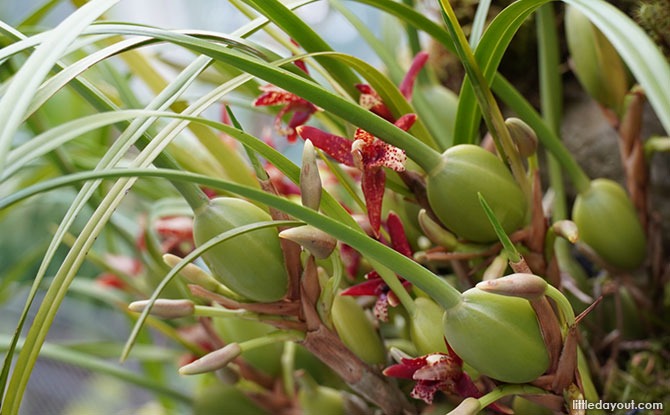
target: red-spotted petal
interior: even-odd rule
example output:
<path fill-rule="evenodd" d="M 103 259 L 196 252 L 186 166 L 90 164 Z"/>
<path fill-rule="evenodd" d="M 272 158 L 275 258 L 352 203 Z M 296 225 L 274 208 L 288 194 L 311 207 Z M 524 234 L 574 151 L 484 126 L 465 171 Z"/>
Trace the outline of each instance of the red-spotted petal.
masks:
<path fill-rule="evenodd" d="M 270 84 L 259 87 L 263 93 L 254 101 L 253 106 L 267 106 L 284 105 L 297 102 L 304 102 L 310 104 L 306 100 L 292 93 Z"/>
<path fill-rule="evenodd" d="M 454 360 L 449 355 L 441 353 L 435 353 L 426 356 L 426 364 L 422 367 L 416 370 L 413 375 L 413 379 L 418 380 L 431 380 L 435 381 L 440 380 L 456 380 L 461 376 L 462 372 L 460 365 L 455 364 Z"/>
<path fill-rule="evenodd" d="M 433 402 L 435 394 L 439 391 L 445 389 L 446 385 L 444 384 L 447 382 L 433 381 L 417 381 L 414 387 L 410 393 L 411 398 L 420 399 L 430 405 Z"/>
<path fill-rule="evenodd" d="M 370 168 L 363 171 L 361 182 L 362 191 L 365 199 L 369 222 L 376 237 L 378 237 L 381 224 L 382 205 L 385 188 L 385 173 L 383 169 L 379 168 Z"/>
<path fill-rule="evenodd" d="M 396 171 L 404 171 L 404 165 L 406 161 L 406 156 L 404 151 L 386 143 L 373 136 L 369 133 L 361 129 L 357 129 L 354 136 L 354 140 L 352 146 L 352 155 L 355 166 L 362 170 L 384 167 L 388 167 Z"/>
<path fill-rule="evenodd" d="M 351 151 L 352 145 L 352 141 L 342 137 L 332 134 L 326 132 L 317 128 L 309 126 L 298 126 L 295 131 L 303 138 L 311 140 L 314 146 L 322 150 L 339 162 L 350 166 L 354 165 Z"/>

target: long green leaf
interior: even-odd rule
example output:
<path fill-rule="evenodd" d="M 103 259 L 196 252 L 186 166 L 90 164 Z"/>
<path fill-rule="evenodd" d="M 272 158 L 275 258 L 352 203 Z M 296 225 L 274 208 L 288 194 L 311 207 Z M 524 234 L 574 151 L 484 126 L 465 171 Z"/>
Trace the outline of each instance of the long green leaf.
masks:
<path fill-rule="evenodd" d="M 299 17 L 288 7 L 279 0 L 243 0 L 243 1 L 268 18 L 286 33 L 303 48 L 309 53 L 334 51 L 329 44 L 303 20 Z M 327 58 L 317 58 L 319 62 L 350 96 L 354 97 L 358 97 L 358 92 L 354 86 L 358 83 L 358 79 L 352 71 L 345 65 L 340 62 L 331 60 Z"/>
<path fill-rule="evenodd" d="M 79 269 L 74 264 L 83 262 L 84 255 L 78 255 L 71 250 L 54 279 L 54 283 L 48 290 L 44 301 L 40 307 L 26 338 L 26 343 L 31 346 L 21 352 L 7 390 L 4 408 L 9 408 L 11 414 L 18 412 L 20 402 L 33 366 L 55 313 L 67 290 L 69 283 Z M 62 221 L 44 257 L 14 335 L 14 341 L 17 341 L 40 282 L 59 245 L 75 218 L 95 189 L 96 183 L 92 183 L 90 187 L 84 187 Z M 164 108 L 177 98 L 200 71 L 206 67 L 208 60 L 204 58 L 193 63 L 165 92 L 165 96 L 159 95 L 154 102 L 157 108 Z M 101 162 L 101 166 L 113 166 L 122 156 L 137 136 L 142 134 L 152 123 L 146 119 L 136 119 L 126 134 L 128 138 L 120 137 L 114 145 L 118 147 L 118 151 L 108 151 Z M 10 353 L 7 354 L 3 368 L 3 385 L 7 376 L 13 351 L 10 347 Z M 92 228 L 88 232 L 95 235 L 100 232 L 103 226 L 95 227 L 104 224 L 106 220 L 87 223 Z M 82 252 L 89 250 L 96 237 L 89 238 L 88 241 L 80 236 L 75 243 L 88 244 L 88 248 Z M 109 217 L 114 209 L 108 209 L 106 213 Z M 99 208 L 94 215 L 99 214 L 104 217 Z M 122 196 L 116 195 L 118 205 Z M 111 199 L 115 195 L 108 195 L 105 200 Z M 63 275 L 63 270 L 70 272 Z"/>
<path fill-rule="evenodd" d="M 425 171 L 430 171 L 439 161 L 439 154 L 434 150 L 411 135 L 356 104 L 329 91 L 319 85 L 292 72 L 281 68 L 270 66 L 267 63 L 213 43 L 178 33 L 150 28 L 125 25 L 106 25 L 104 32 L 113 32 L 118 34 L 147 36 L 161 39 L 204 54 L 232 65 L 250 74 L 258 77 L 298 95 L 326 110 L 383 139 L 391 144 L 404 149 L 410 158 L 423 167 Z"/>
<path fill-rule="evenodd" d="M 490 84 L 502 57 L 513 37 L 521 25 L 537 6 L 528 5 L 526 1 L 522 0 L 510 5 L 497 15 L 484 33 L 475 50 L 475 57 L 484 77 Z M 465 77 L 459 96 L 459 105 L 454 132 L 455 144 L 472 143 L 477 141 L 476 135 L 481 115 L 471 78 Z M 542 3 L 550 0 L 530 0 L 534 3 Z"/>
<path fill-rule="evenodd" d="M 668 91 L 670 87 L 670 64 L 661 52 L 659 48 L 649 37 L 642 28 L 617 8 L 603 0 L 562 0 L 566 3 L 574 6 L 587 16 L 612 44 L 642 87 L 664 128 L 666 133 L 670 134 L 670 95 Z"/>
<path fill-rule="evenodd" d="M 104 12 L 118 2 L 118 0 L 93 0 L 73 13 L 54 29 L 50 33 L 49 38 L 39 46 L 17 73 L 11 83 L 7 91 L 0 101 L 0 149 L 0 171 L 4 170 L 5 159 L 15 134 L 20 125 L 23 118 L 23 114 L 29 104 L 33 94 L 72 41 L 76 39 L 82 31 Z"/>

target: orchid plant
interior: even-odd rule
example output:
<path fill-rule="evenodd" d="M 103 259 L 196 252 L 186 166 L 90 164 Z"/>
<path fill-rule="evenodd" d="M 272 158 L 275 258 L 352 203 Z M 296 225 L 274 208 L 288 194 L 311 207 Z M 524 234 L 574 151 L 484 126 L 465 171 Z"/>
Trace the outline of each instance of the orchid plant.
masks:
<path fill-rule="evenodd" d="M 35 26 L 59 1 L 49 2 L 18 24 L 0 23 L 2 83 L 0 102 L 0 219 L 5 221 L 56 192 L 70 202 L 33 270 L 30 257 L 2 272 L 1 297 L 29 283 L 31 287 L 14 331 L 0 336 L 5 358 L 0 375 L 1 415 L 17 415 L 40 355 L 103 373 L 153 393 L 152 413 L 239 414 L 369 414 L 584 413 L 573 402 L 630 399 L 670 403 L 667 357 L 670 282 L 661 214 L 650 196 L 650 164 L 670 148 L 670 66 L 647 2 L 639 4 L 643 26 L 605 0 L 431 1 L 356 0 L 402 29 L 403 43 L 385 44 L 339 0 L 328 0 L 329 7 L 350 22 L 384 67 L 375 67 L 365 58 L 336 51 L 298 12 L 314 1 L 229 0 L 246 18 L 233 33 L 172 29 L 111 21 L 105 16 L 119 0 L 89 0 L 49 31 Z M 561 139 L 565 63 L 619 137 L 626 187 L 607 177 L 590 178 Z M 53 344 L 46 339 L 61 303 L 72 294 L 85 296 L 132 318 L 132 330 L 112 365 L 91 348 Z M 535 22 L 537 55 L 525 57 L 539 72 L 537 109 L 498 69 L 521 26 Z M 645 101 L 663 128 L 653 138 L 641 134 Z M 457 62 L 465 77 L 444 78 L 444 55 Z M 147 47 L 157 44 L 192 56 L 186 63 Z M 165 352 L 167 341 L 170 358 L 159 361 L 136 351 Z M 122 365 L 127 359 L 141 363 L 139 372 Z M 152 92 L 148 97 L 138 94 L 138 82 Z M 31 238 L 28 232 L 1 238 Z M 302 157 L 286 157 L 296 147 Z M 566 190 L 564 175 L 575 191 Z"/>

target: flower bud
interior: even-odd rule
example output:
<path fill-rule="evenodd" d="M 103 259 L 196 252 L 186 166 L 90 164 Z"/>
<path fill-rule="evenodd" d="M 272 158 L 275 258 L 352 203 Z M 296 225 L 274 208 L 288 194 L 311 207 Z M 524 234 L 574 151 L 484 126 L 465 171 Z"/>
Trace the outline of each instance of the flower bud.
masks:
<path fill-rule="evenodd" d="M 445 337 L 452 348 L 465 362 L 482 374 L 503 382 L 516 383 L 524 383 L 532 381 L 544 373 L 549 368 L 549 358 L 535 313 L 527 300 L 521 298 L 504 296 L 486 292 L 475 287 L 462 293 L 462 302 L 446 311 L 443 323 Z"/>
<path fill-rule="evenodd" d="M 175 299 L 157 299 L 153 304 L 150 311 L 150 314 L 164 319 L 171 319 L 192 316 L 194 312 L 195 306 L 192 301 L 184 299 L 179 300 Z M 141 300 L 139 301 L 135 301 L 129 304 L 128 308 L 130 311 L 139 313 L 143 312 L 150 302 L 149 300 Z"/>
<path fill-rule="evenodd" d="M 567 220 L 560 220 L 552 224 L 552 230 L 558 235 L 565 239 L 574 244 L 578 241 L 579 237 L 579 230 L 577 226 L 573 221 Z"/>
<path fill-rule="evenodd" d="M 410 322 L 410 335 L 413 343 L 416 347 L 419 355 L 427 355 L 440 352 L 444 353 L 448 352 L 442 331 L 434 329 L 440 326 L 445 311 L 437 304 L 428 298 L 418 297 L 414 301 L 415 309 Z"/>
<path fill-rule="evenodd" d="M 491 207 L 506 233 L 512 233 L 523 226 L 527 211 L 526 199 L 522 191 L 503 162 L 499 158 L 480 147 L 473 145 L 464 144 L 451 147 L 442 154 L 440 164 L 429 173 L 427 180 L 427 194 L 430 205 L 436 215 L 445 226 L 459 236 L 473 242 L 491 242 L 498 239 L 479 202 L 478 193 L 482 194 Z"/>
<path fill-rule="evenodd" d="M 287 293 L 288 278 L 285 268 L 277 230 L 273 228 L 266 228 L 242 234 L 217 245 L 203 254 L 203 259 L 215 277 L 221 280 L 224 285 L 239 294 L 253 301 L 262 302 L 271 302 L 279 300 Z M 258 207 L 242 199 L 223 197 L 212 199 L 204 209 L 195 212 L 194 229 L 194 238 L 197 246 L 223 233 L 241 226 L 263 221 L 271 221 L 271 216 Z"/>
<path fill-rule="evenodd" d="M 623 188 L 614 181 L 606 179 L 597 179 L 592 181 L 588 189 L 577 196 L 572 211 L 573 220 L 578 227 L 581 240 L 591 248 L 601 258 L 607 263 L 617 268 L 625 270 L 631 270 L 640 266 L 646 257 L 646 241 L 644 231 L 638 218 L 634 207 Z"/>
<path fill-rule="evenodd" d="M 499 278 L 503 276 L 508 267 L 509 263 L 507 255 L 503 252 L 494 258 L 490 264 L 484 271 L 482 275 L 482 280 L 485 281 Z"/>
<path fill-rule="evenodd" d="M 238 298 L 239 296 L 228 289 L 207 272 L 198 266 L 190 263 L 180 270 L 180 275 L 184 277 L 189 283 L 197 285 L 211 292 L 217 293 L 232 298 Z M 170 253 L 163 255 L 163 261 L 169 266 L 173 268 L 183 259 Z"/>
<path fill-rule="evenodd" d="M 334 299 L 331 311 L 332 321 L 337 333 L 344 344 L 363 361 L 371 365 L 382 364 L 386 359 L 385 349 L 377 332 L 361 306 L 356 301 L 353 297 L 337 295 Z"/>
<path fill-rule="evenodd" d="M 182 375 L 192 375 L 205 373 L 214 371 L 225 367 L 241 354 L 241 349 L 238 343 L 231 343 L 221 348 L 209 353 L 190 363 L 181 367 L 178 372 Z"/>
<path fill-rule="evenodd" d="M 523 298 L 530 300 L 539 298 L 545 294 L 547 286 L 547 282 L 542 278 L 533 274 L 521 273 L 516 273 L 504 277 L 480 282 L 475 286 L 479 289 L 484 291 L 507 296 L 511 296 Z"/>
<path fill-rule="evenodd" d="M 527 124 L 519 118 L 511 117 L 505 120 L 505 124 L 509 132 L 511 137 L 515 144 L 520 155 L 526 158 L 532 156 L 536 152 L 538 145 L 538 139 L 534 130 Z"/>
<path fill-rule="evenodd" d="M 579 81 L 589 94 L 593 98 L 603 106 L 621 115 L 625 97 L 629 89 L 629 78 L 627 70 L 622 60 L 614 48 L 604 35 L 590 22 L 588 18 L 575 7 L 567 7 L 565 21 L 567 43 L 571 58 L 570 62 L 573 70 Z"/>
<path fill-rule="evenodd" d="M 231 318 L 216 318 L 212 320 L 215 332 L 227 343 L 241 343 L 267 335 L 275 330 L 272 326 L 258 321 L 242 319 L 242 318 L 233 317 Z M 281 369 L 280 364 L 283 347 L 281 342 L 277 342 L 272 344 L 249 349 L 242 352 L 241 357 L 248 363 L 255 368 L 271 376 L 275 376 L 279 374 Z"/>
<path fill-rule="evenodd" d="M 299 227 L 289 228 L 284 230 L 279 233 L 279 237 L 292 241 L 300 245 L 307 250 L 318 259 L 326 259 L 333 251 L 337 244 L 337 240 L 330 235 L 324 232 L 319 229 L 309 225 L 305 225 Z"/>
<path fill-rule="evenodd" d="M 300 178 L 301 200 L 303 206 L 316 210 L 318 210 L 320 205 L 322 190 L 322 184 L 316 160 L 316 153 L 313 144 L 308 138 L 304 144 L 302 156 L 302 162 Z"/>

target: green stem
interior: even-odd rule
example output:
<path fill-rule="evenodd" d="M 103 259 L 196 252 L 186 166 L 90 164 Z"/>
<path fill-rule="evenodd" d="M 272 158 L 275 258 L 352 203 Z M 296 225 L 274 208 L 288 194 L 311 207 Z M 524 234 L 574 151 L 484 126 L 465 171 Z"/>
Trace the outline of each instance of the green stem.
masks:
<path fill-rule="evenodd" d="M 484 408 L 502 398 L 506 396 L 515 395 L 543 395 L 548 393 L 548 392 L 538 387 L 525 384 L 505 384 L 497 387 L 490 392 L 478 399 L 482 408 Z"/>
<path fill-rule="evenodd" d="M 422 49 L 418 32 L 415 26 L 406 24 L 405 29 L 407 36 L 408 42 L 412 56 L 416 56 Z M 418 75 L 417 79 L 419 83 L 424 85 L 428 84 L 429 79 L 426 71 L 421 71 Z M 403 0 L 404 4 L 413 9 L 415 5 L 415 0 Z"/>
<path fill-rule="evenodd" d="M 560 121 L 562 117 L 562 85 L 560 75 L 558 71 L 560 61 L 559 52 L 559 43 L 557 34 L 555 14 L 553 8 L 553 4 L 546 4 L 538 9 L 536 16 L 536 20 L 539 54 L 538 58 L 540 77 L 540 94 L 542 113 L 544 119 L 551 130 L 557 133 L 560 131 Z"/>
<path fill-rule="evenodd" d="M 535 129 L 544 146 L 549 150 L 547 160 L 548 166 L 549 184 L 554 192 L 554 197 L 552 219 L 556 221 L 569 218 L 566 195 L 561 166 L 565 169 L 579 192 L 586 190 L 590 185 L 590 180 L 576 162 L 574 158 L 564 147 L 558 135 L 562 116 L 562 82 L 557 69 L 559 65 L 559 42 L 556 27 L 555 13 L 552 4 L 547 4 L 539 8 L 536 15 L 539 53 L 540 92 L 542 115 L 545 122 L 541 123 L 548 130 L 543 133 Z M 553 250 L 560 269 L 568 272 L 576 281 L 580 287 L 584 287 L 586 279 L 583 271 L 572 256 L 570 243 L 562 238 L 556 238 L 553 242 Z M 574 322 L 574 311 L 572 319 Z"/>
<path fill-rule="evenodd" d="M 297 342 L 304 340 L 305 334 L 304 332 L 293 330 L 278 330 L 263 336 L 255 338 L 239 343 L 240 348 L 242 352 L 265 346 L 271 345 L 280 342 L 290 341 Z"/>
<path fill-rule="evenodd" d="M 547 284 L 547 289 L 545 293 L 548 297 L 554 300 L 559 309 L 562 313 L 568 326 L 569 327 L 575 324 L 575 316 L 574 311 L 570 303 L 566 297 L 557 289 L 553 285 Z"/>
<path fill-rule="evenodd" d="M 448 0 L 440 0 L 444 14 L 447 28 L 454 41 L 455 48 L 468 76 L 471 80 L 472 87 L 482 112 L 484 120 L 495 143 L 499 154 L 508 162 L 515 178 L 529 202 L 532 196 L 530 187 L 521 158 L 516 150 L 499 107 L 495 99 L 468 43 L 464 33 Z"/>
<path fill-rule="evenodd" d="M 281 357 L 281 376 L 284 388 L 284 392 L 288 398 L 295 395 L 296 391 L 295 380 L 294 374 L 296 370 L 295 364 L 296 350 L 297 346 L 295 342 L 289 341 L 285 341 Z"/>
<path fill-rule="evenodd" d="M 243 143 L 243 147 L 251 163 L 253 169 L 256 175 L 259 180 L 264 181 L 269 179 L 269 177 L 258 158 L 255 152 Z M 232 124 L 234 127 L 242 131 L 244 131 L 241 125 L 238 120 L 235 116 L 231 107 L 226 104 L 225 109 L 229 116 Z"/>

